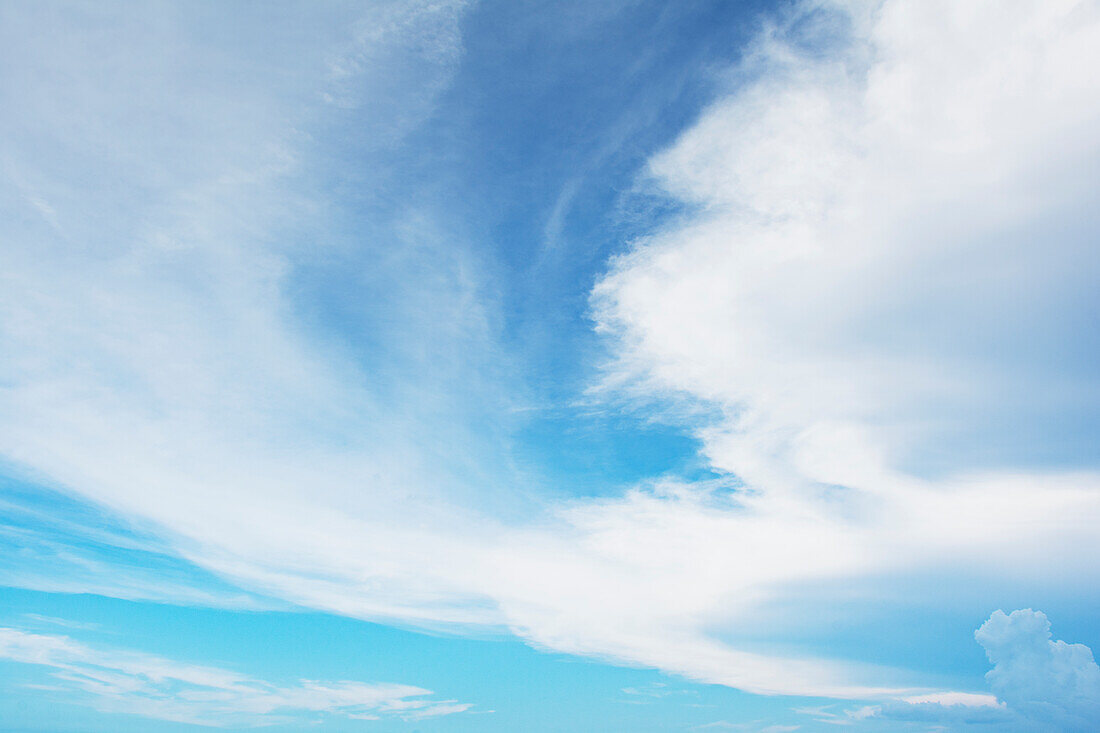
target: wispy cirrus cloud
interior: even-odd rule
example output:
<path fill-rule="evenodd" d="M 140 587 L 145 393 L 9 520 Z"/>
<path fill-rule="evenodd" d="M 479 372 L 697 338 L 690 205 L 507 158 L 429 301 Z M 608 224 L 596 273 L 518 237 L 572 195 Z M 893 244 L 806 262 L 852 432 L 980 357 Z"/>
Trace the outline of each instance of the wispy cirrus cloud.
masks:
<path fill-rule="evenodd" d="M 412 720 L 464 712 L 471 704 L 433 698 L 431 691 L 410 685 L 385 683 L 299 681 L 291 685 L 279 685 L 219 668 L 189 664 L 119 648 L 92 647 L 63 636 L 33 633 L 13 628 L 0 628 L 0 659 L 48 668 L 54 686 L 36 687 L 63 694 L 65 702 L 91 705 L 102 711 L 140 715 L 148 718 L 218 727 L 272 725 L 298 721 L 316 715 L 334 715 L 367 720 L 395 717 Z"/>
<path fill-rule="evenodd" d="M 800 725 L 769 724 L 760 722 L 752 723 L 734 723 L 727 721 L 716 721 L 695 727 L 691 730 L 719 730 L 742 731 L 749 733 L 788 733 L 801 729 Z"/>

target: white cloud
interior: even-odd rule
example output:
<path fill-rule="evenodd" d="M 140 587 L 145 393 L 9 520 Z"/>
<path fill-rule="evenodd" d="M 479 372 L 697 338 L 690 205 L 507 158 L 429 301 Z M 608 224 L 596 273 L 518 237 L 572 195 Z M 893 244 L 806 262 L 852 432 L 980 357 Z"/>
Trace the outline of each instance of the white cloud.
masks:
<path fill-rule="evenodd" d="M 1095 330 L 1087 324 L 1100 264 L 1093 242 L 1100 120 L 1100 13 L 1091 2 L 935 3 L 890 0 L 875 5 L 823 3 L 801 6 L 760 41 L 727 95 L 651 165 L 653 183 L 686 205 L 682 217 L 620 258 L 593 294 L 596 316 L 619 350 L 608 381 L 640 399 L 716 406 L 723 416 L 698 431 L 712 465 L 745 481 L 738 509 L 637 495 L 613 508 L 584 507 L 577 520 L 606 546 L 659 567 L 695 568 L 673 580 L 673 597 L 700 601 L 680 617 L 710 613 L 730 617 L 778 584 L 940 567 L 945 581 L 965 568 L 1022 582 L 1044 577 L 1052 557 L 1073 573 L 1096 579 L 1094 524 L 1100 511 L 1100 476 L 1045 470 L 1007 447 L 1053 444 L 1045 426 L 1096 412 Z M 799 35 L 815 14 L 831 16 L 810 44 Z M 1007 454 L 974 457 L 990 445 L 1005 445 Z"/>
<path fill-rule="evenodd" d="M 724 720 L 709 723 L 693 727 L 692 730 L 713 730 L 711 729 L 746 731 L 748 733 L 789 733 L 789 732 L 798 730 L 802 727 L 798 725 L 764 724 L 759 722 L 749 723 L 732 723 Z"/>
<path fill-rule="evenodd" d="M 617 497 L 551 506 L 542 513 L 497 491 L 501 446 L 473 436 L 502 408 L 490 310 L 474 259 L 425 216 L 409 216 L 373 244 L 364 300 L 384 304 L 357 332 L 383 343 L 356 358 L 305 327 L 286 288 L 290 273 L 324 244 L 323 206 L 302 181 L 313 95 L 336 84 L 326 110 L 356 107 L 345 71 L 371 75 L 373 59 L 406 58 L 394 49 L 346 51 L 346 43 L 380 43 L 370 32 L 348 41 L 343 17 L 317 32 L 339 51 L 326 55 L 304 41 L 294 67 L 236 85 L 202 68 L 180 70 L 172 54 L 268 68 L 190 46 L 184 31 L 135 20 L 99 37 L 62 23 L 51 31 L 67 37 L 44 51 L 18 30 L 42 21 L 8 17 L 4 84 L 29 102 L 5 115 L 4 211 L 13 223 L 0 246 L 0 324 L 5 340 L 0 451 L 39 476 L 142 522 L 185 558 L 253 590 L 326 611 L 413 624 L 505 627 L 541 647 L 638 664 L 758 692 L 855 697 L 933 695 L 881 670 L 806 657 L 747 651 L 715 638 L 760 614 L 760 604 L 796 586 L 942 566 L 1018 581 L 1043 574 L 1054 557 L 1083 577 L 1095 578 L 1100 482 L 1096 475 L 992 471 L 933 480 L 904 470 L 907 457 L 995 427 L 1006 413 L 1094 409 L 1097 391 L 1080 352 L 1079 307 L 1099 273 L 1090 231 L 1100 116 L 1100 23 L 1092 3 L 931 3 L 889 0 L 867 12 L 828 7 L 849 22 L 850 34 L 801 46 L 784 25 L 763 37 L 737 85 L 651 165 L 659 185 L 692 208 L 683 220 L 621 258 L 594 294 L 598 318 L 618 347 L 617 379 L 660 399 L 682 397 L 716 406 L 725 417 L 700 431 L 713 466 L 744 481 L 654 482 Z M 427 63 L 426 89 L 439 89 L 457 52 L 453 7 L 439 16 L 394 10 L 400 38 L 414 37 L 410 75 Z M 259 702 L 350 699 L 347 687 L 257 693 Z M 404 112 L 385 111 L 380 129 L 417 123 L 431 103 L 417 97 Z"/>
<path fill-rule="evenodd" d="M 1094 400 L 1096 386 L 1078 325 L 1089 294 L 1089 277 L 1100 269 L 1089 235 L 1100 107 L 1095 51 L 1099 25 L 1093 3 L 924 3 L 893 0 L 852 21 L 851 38 L 834 39 L 827 51 L 801 49 L 781 33 L 763 38 L 736 91 L 716 104 L 651 166 L 656 184 L 696 210 L 680 223 L 637 245 L 596 289 L 595 302 L 602 327 L 620 340 L 619 371 L 643 381 L 642 389 L 700 398 L 725 408 L 729 418 L 703 433 L 713 463 L 773 492 L 808 482 L 879 484 L 884 464 L 910 459 L 916 448 L 966 437 L 966 429 L 981 430 L 986 441 L 1006 439 L 996 428 L 1006 411 L 1069 410 L 1073 399 Z"/>
<path fill-rule="evenodd" d="M 63 636 L 35 634 L 12 628 L 0 628 L 0 659 L 47 667 L 57 684 L 45 688 L 65 693 L 65 701 L 87 704 L 104 711 L 134 714 L 151 718 L 211 726 L 260 726 L 299 721 L 303 715 L 330 714 L 362 719 L 397 717 L 413 720 L 462 712 L 470 708 L 470 704 L 430 698 L 432 691 L 409 685 L 383 683 L 299 681 L 296 685 L 282 686 L 217 668 L 193 665 L 118 648 L 93 648 Z"/>
<path fill-rule="evenodd" d="M 900 700 L 894 700 L 875 705 L 870 705 L 847 711 L 845 718 L 835 718 L 824 721 L 834 724 L 854 724 L 873 729 L 875 724 L 886 721 L 935 724 L 934 730 L 956 730 L 991 729 L 987 726 L 1011 726 L 1014 731 L 1017 720 L 1005 706 L 980 706 L 931 702 L 911 703 Z"/>
<path fill-rule="evenodd" d="M 842 724 L 846 722 L 878 720 L 913 721 L 962 726 L 995 724 L 1005 729 L 1057 733 L 1093 731 L 1100 716 L 1100 670 L 1087 646 L 1051 640 L 1050 622 L 1042 612 L 1025 609 L 1006 614 L 998 609 L 974 634 L 994 666 L 985 676 L 994 695 L 956 692 L 914 695 L 846 711 L 846 719 L 818 708 L 798 711 L 817 716 L 824 722 Z"/>
<path fill-rule="evenodd" d="M 0 331 L 5 339 L 0 450 L 34 477 L 93 499 L 167 539 L 169 546 L 215 570 L 311 605 L 419 620 L 468 620 L 484 615 L 448 598 L 445 567 L 432 578 L 387 566 L 394 525 L 424 535 L 423 556 L 408 565 L 430 567 L 432 522 L 461 516 L 446 504 L 471 484 L 469 460 L 480 452 L 463 405 L 495 401 L 481 386 L 494 379 L 476 278 L 461 246 L 442 237 L 425 217 L 412 217 L 362 243 L 366 289 L 372 277 L 398 285 L 374 292 L 380 314 L 355 327 L 379 346 L 365 378 L 358 363 L 323 334 L 307 333 L 284 289 L 293 265 L 346 246 L 318 214 L 325 208 L 305 178 L 322 175 L 304 161 L 321 93 L 337 85 L 344 95 L 369 95 L 375 76 L 401 76 L 410 93 L 356 119 L 377 121 L 392 141 L 427 115 L 431 100 L 420 92 L 443 87 L 457 53 L 457 3 L 377 3 L 357 18 L 335 5 L 301 23 L 294 12 L 275 24 L 265 15 L 236 18 L 232 40 L 194 31 L 208 23 L 200 8 L 181 9 L 176 22 L 153 7 L 135 10 L 104 6 L 60 18 L 40 5 L 4 9 L 4 94 L 24 101 L 4 113 L 2 205 L 10 222 L 1 239 Z M 136 581 L 111 584 L 96 570 L 80 587 L 121 591 L 136 597 L 172 597 L 168 589 L 140 590 L 151 579 L 134 570 Z M 373 575 L 374 602 L 325 600 Z M 17 570 L 9 580 L 47 588 L 59 578 L 22 578 Z M 329 572 L 351 555 L 373 565 Z M 204 603 L 203 594 L 183 588 L 179 600 Z M 50 226 L 42 223 L 37 200 L 49 201 Z M 443 358 L 456 351 L 470 355 L 457 363 Z M 33 539 L 35 553 L 56 554 Z M 336 539 L 326 550 L 304 548 Z"/>
<path fill-rule="evenodd" d="M 909 696 L 902 698 L 903 702 L 910 704 L 933 704 L 945 706 L 959 706 L 976 708 L 997 707 L 1001 705 L 995 695 L 978 693 L 950 692 L 943 692 Z"/>
<path fill-rule="evenodd" d="M 985 650 L 994 668 L 985 676 L 993 692 L 1014 712 L 1035 725 L 1061 731 L 1093 731 L 1100 718 L 1100 671 L 1088 646 L 1051 640 L 1050 622 L 1042 612 L 1025 609 L 1006 614 L 998 609 L 975 633 L 975 637 Z"/>
<path fill-rule="evenodd" d="M 23 613 L 22 618 L 34 624 L 36 624 L 82 630 L 95 630 L 99 628 L 99 624 L 79 622 L 33 613 Z"/>
<path fill-rule="evenodd" d="M 1010 710 L 993 695 L 980 693 L 948 692 L 939 692 L 899 697 L 873 705 L 867 705 L 845 710 L 841 713 L 828 712 L 824 708 L 804 709 L 795 711 L 812 716 L 819 722 L 835 725 L 869 724 L 883 720 L 955 724 L 963 726 L 993 724 L 1009 724 L 1015 720 Z"/>

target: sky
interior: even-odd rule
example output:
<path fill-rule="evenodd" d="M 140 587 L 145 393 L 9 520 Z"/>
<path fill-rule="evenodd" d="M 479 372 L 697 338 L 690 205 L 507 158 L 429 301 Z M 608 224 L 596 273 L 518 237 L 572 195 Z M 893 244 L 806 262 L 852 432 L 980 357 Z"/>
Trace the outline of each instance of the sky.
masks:
<path fill-rule="evenodd" d="M 401 733 L 631 731 L 1083 733 L 1100 727 L 1100 438 L 1100 8 L 1097 0 L 369 0 L 365 2 L 13 2 L 0 3 L 0 730 L 4 733 L 186 732 L 225 729 Z"/>

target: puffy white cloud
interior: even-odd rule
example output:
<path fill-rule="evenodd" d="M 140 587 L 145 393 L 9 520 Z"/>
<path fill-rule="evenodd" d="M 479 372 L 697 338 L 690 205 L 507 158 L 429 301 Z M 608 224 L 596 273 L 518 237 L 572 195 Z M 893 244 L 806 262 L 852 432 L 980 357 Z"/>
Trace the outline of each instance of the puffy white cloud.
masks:
<path fill-rule="evenodd" d="M 733 90 L 650 165 L 655 183 L 691 208 L 681 221 L 637 245 L 596 289 L 595 302 L 600 324 L 622 344 L 616 381 L 635 377 L 642 390 L 706 400 L 724 408 L 728 417 L 703 433 L 713 463 L 773 492 L 809 481 L 862 486 L 880 484 L 883 467 L 943 453 L 949 469 L 973 470 L 974 456 L 951 456 L 951 447 L 979 434 L 985 443 L 1009 443 L 1014 431 L 1041 442 L 1044 434 L 1011 415 L 1081 414 L 1096 407 L 1096 374 L 1088 365 L 1098 346 L 1086 322 L 1100 261 L 1092 240 L 1100 100 L 1096 53 L 1100 24 L 1092 2 L 927 3 L 892 0 L 850 13 L 842 2 L 812 4 L 840 17 L 824 50 L 780 29 L 762 38 Z"/>
<path fill-rule="evenodd" d="M 1100 722 L 1100 671 L 1088 646 L 1052 640 L 1049 620 L 1042 612 L 1025 609 L 1006 614 L 998 609 L 975 633 L 975 637 L 984 649 L 993 667 L 985 676 L 993 692 L 1016 713 L 1036 725 L 1059 731 L 1093 731 Z"/>
<path fill-rule="evenodd" d="M 969 730 L 971 725 L 997 724 L 1002 729 L 1057 733 L 1093 731 L 1100 720 L 1100 671 L 1088 646 L 1051 640 L 1050 621 L 1042 612 L 1024 609 L 1007 614 L 998 609 L 975 633 L 975 638 L 984 649 L 993 667 L 985 676 L 994 695 L 956 692 L 914 695 L 846 711 L 847 720 L 874 721 L 878 720 L 919 721 L 949 725 L 952 729 Z M 833 723 L 846 722 L 840 715 L 816 709 L 803 711 Z"/>
<path fill-rule="evenodd" d="M 258 726 L 300 721 L 303 715 L 322 713 L 364 719 L 391 717 L 413 719 L 464 712 L 471 704 L 431 698 L 432 692 L 415 686 L 385 683 L 299 681 L 295 686 L 281 686 L 219 668 L 194 665 L 118 648 L 93 648 L 63 636 L 36 634 L 13 628 L 0 628 L 0 659 L 47 667 L 56 683 L 51 689 L 65 693 L 65 701 L 92 705 L 101 710 L 133 714 L 151 718 L 211 726 Z"/>

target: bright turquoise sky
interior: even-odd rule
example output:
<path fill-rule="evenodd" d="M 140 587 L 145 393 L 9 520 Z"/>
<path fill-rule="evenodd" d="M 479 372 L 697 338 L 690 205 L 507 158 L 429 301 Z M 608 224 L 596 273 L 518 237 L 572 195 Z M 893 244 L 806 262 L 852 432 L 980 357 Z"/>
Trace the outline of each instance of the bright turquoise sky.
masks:
<path fill-rule="evenodd" d="M 367 3 L 5 3 L 0 14 L 0 732 L 189 731 L 222 728 L 353 731 L 1092 731 L 1100 727 L 1100 563 L 1100 289 L 1100 177 L 1100 7 L 1092 0 L 734 2 L 381 0 Z"/>

